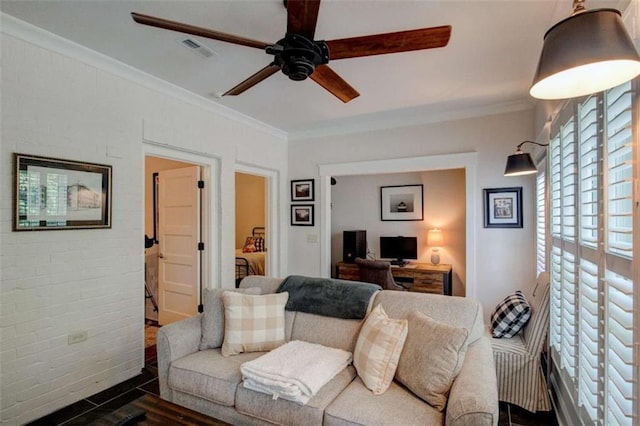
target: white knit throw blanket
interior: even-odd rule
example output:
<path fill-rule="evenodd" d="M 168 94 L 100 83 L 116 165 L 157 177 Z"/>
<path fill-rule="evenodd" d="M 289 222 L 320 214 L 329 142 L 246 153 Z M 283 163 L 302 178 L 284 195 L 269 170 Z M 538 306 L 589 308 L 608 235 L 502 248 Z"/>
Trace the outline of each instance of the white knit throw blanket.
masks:
<path fill-rule="evenodd" d="M 282 398 L 304 405 L 328 382 L 351 363 L 352 353 L 343 350 L 306 342 L 294 340 L 287 343 L 254 360 L 241 364 L 241 371 L 245 388 L 272 395 L 274 399 Z"/>

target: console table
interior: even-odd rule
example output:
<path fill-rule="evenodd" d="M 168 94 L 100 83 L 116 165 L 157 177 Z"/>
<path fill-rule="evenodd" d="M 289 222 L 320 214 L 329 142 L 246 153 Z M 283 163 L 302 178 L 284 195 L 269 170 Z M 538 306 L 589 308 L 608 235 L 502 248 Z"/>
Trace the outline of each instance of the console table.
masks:
<path fill-rule="evenodd" d="M 412 284 L 411 291 L 452 295 L 452 266 L 449 264 L 441 264 L 435 265 L 428 263 L 410 263 L 402 267 L 392 266 L 391 271 L 395 281 Z M 336 278 L 340 279 L 356 281 L 360 281 L 359 269 L 357 264 L 353 263 L 338 262 L 336 265 Z"/>

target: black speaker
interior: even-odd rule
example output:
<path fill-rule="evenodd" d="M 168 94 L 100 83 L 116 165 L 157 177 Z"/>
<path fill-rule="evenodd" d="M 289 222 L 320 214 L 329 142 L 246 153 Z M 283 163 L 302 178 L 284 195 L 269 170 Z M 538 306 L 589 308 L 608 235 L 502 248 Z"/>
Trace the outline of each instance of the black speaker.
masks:
<path fill-rule="evenodd" d="M 364 230 L 355 230 L 353 231 L 343 231 L 343 261 L 349 263 L 354 263 L 356 256 L 365 259 L 367 250 L 366 231 Z"/>

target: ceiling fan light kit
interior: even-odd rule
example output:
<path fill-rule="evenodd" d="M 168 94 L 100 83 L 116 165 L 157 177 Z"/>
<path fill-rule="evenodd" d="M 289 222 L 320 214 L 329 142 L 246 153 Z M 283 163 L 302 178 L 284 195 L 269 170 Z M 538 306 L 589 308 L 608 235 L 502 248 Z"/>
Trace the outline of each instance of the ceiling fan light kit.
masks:
<path fill-rule="evenodd" d="M 625 82 L 640 74 L 640 59 L 632 40 L 625 28 L 619 11 L 614 9 L 603 9 L 585 10 L 583 0 L 575 0 L 573 14 L 550 28 L 544 36 L 544 43 L 530 93 L 534 98 L 551 100 L 578 97 L 609 89 Z"/>
<path fill-rule="evenodd" d="M 328 66 L 329 61 L 333 60 L 404 52 L 443 47 L 447 45 L 451 34 L 451 26 L 444 26 L 324 41 L 315 41 L 314 37 L 320 4 L 320 0 L 287 0 L 283 2 L 287 10 L 287 27 L 285 37 L 274 44 L 267 43 L 217 31 L 133 12 L 131 14 L 134 21 L 140 24 L 250 47 L 262 49 L 275 58 L 269 64 L 223 94 L 223 96 L 238 95 L 254 86 L 280 70 L 293 81 L 303 81 L 309 77 L 315 82 L 342 101 L 346 103 L 360 95 L 355 89 Z"/>

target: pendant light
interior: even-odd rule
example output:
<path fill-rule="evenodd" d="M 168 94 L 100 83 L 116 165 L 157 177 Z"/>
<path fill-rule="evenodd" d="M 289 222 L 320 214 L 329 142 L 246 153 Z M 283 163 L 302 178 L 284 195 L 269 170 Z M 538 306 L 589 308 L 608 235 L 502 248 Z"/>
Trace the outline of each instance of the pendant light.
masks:
<path fill-rule="evenodd" d="M 585 10 L 583 0 L 574 0 L 574 10 L 572 15 L 550 28 L 545 35 L 543 47 L 537 69 L 530 92 L 531 96 L 540 99 L 564 99 L 582 96 L 602 91 L 626 82 L 640 74 L 640 59 L 633 42 L 625 28 L 619 11 L 615 9 L 603 9 Z"/>

